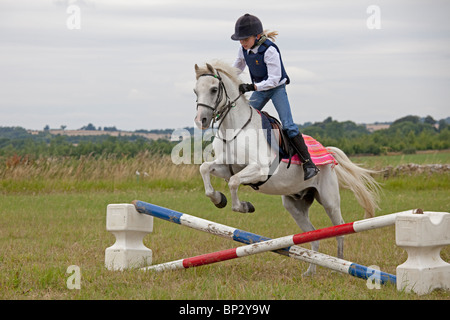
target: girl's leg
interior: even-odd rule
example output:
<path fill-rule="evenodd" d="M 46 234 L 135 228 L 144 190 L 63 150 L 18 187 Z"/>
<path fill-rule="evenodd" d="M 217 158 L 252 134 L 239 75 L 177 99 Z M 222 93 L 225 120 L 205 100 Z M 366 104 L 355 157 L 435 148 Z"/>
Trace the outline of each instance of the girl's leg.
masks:
<path fill-rule="evenodd" d="M 286 130 L 289 137 L 296 151 L 300 157 L 303 163 L 304 176 L 304 180 L 307 180 L 313 177 L 317 174 L 319 170 L 312 161 L 309 152 L 302 136 L 296 124 L 293 122 L 290 105 L 288 99 L 286 90 L 284 85 L 276 88 L 274 93 L 272 96 L 272 101 L 278 113 L 283 126 L 283 129 Z"/>
<path fill-rule="evenodd" d="M 251 96 L 249 102 L 251 106 L 259 111 L 261 111 L 270 99 L 271 97 L 268 91 L 254 91 Z"/>
<path fill-rule="evenodd" d="M 290 139 L 300 134 L 299 130 L 297 126 L 294 122 L 292 116 L 291 110 L 287 94 L 285 87 L 285 85 L 283 85 L 271 90 L 275 91 L 272 96 L 272 101 L 277 111 L 284 129 L 287 133 Z"/>

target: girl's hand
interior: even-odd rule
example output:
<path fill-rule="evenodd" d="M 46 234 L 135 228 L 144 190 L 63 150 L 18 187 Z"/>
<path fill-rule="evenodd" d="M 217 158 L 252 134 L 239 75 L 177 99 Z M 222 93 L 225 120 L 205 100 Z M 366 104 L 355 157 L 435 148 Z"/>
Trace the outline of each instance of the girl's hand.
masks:
<path fill-rule="evenodd" d="M 256 91 L 256 88 L 254 84 L 240 84 L 239 87 L 239 92 L 242 94 L 246 93 L 244 92 Z"/>

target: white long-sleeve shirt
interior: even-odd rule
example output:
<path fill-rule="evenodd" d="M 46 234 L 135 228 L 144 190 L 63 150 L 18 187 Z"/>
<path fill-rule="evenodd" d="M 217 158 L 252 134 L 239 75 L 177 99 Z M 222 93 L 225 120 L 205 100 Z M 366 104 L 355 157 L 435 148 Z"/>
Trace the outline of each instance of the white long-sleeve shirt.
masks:
<path fill-rule="evenodd" d="M 276 49 L 272 46 L 265 51 L 264 57 L 264 61 L 267 65 L 268 77 L 267 79 L 255 84 L 257 91 L 263 91 L 271 89 L 283 84 L 288 80 L 284 79 L 280 82 L 282 76 L 281 61 L 280 56 Z M 233 65 L 236 68 L 240 69 L 242 73 L 246 66 L 246 63 L 243 52 L 244 48 L 240 45 L 237 58 Z M 255 54 L 260 46 L 256 47 L 247 51 L 247 52 L 251 51 Z"/>

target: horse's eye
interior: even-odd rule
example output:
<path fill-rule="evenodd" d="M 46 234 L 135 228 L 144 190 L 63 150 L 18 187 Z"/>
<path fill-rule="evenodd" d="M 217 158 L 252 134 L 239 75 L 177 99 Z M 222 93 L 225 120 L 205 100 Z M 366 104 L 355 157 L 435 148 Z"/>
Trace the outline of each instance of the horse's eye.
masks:
<path fill-rule="evenodd" d="M 218 89 L 217 87 L 212 87 L 210 90 L 212 94 L 213 94 L 217 93 Z"/>

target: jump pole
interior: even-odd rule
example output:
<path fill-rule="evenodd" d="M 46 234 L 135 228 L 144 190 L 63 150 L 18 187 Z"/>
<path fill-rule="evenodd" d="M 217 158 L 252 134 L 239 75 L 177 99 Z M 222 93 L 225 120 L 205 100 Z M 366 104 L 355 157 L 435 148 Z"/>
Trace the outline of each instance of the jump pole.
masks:
<path fill-rule="evenodd" d="M 186 226 L 198 230 L 250 245 L 207 254 L 148 267 L 142 269 L 160 271 L 172 269 L 180 269 L 204 265 L 263 252 L 271 251 L 303 261 L 311 263 L 360 278 L 366 279 L 375 274 L 381 283 L 396 283 L 396 276 L 345 260 L 330 256 L 294 245 L 326 238 L 378 228 L 395 224 L 395 214 L 368 219 L 333 227 L 312 231 L 310 235 L 300 234 L 276 239 L 272 239 L 200 218 L 155 205 L 141 201 L 136 200 L 132 202 L 139 213 L 150 215 L 154 217 Z"/>

